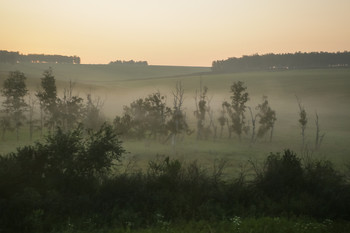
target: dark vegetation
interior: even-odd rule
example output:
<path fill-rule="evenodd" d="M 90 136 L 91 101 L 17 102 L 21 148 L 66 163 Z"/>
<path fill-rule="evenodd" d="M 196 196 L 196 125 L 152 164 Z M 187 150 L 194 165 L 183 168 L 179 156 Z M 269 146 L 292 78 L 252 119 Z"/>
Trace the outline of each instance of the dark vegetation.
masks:
<path fill-rule="evenodd" d="M 266 70 L 293 69 L 327 68 L 338 67 L 348 67 L 350 64 L 350 52 L 345 51 L 343 52 L 332 53 L 324 52 L 319 52 L 303 53 L 299 52 L 292 54 L 293 53 L 279 54 L 273 54 L 273 53 L 261 55 L 256 54 L 249 56 L 245 55 L 240 58 L 233 57 L 225 60 L 221 60 L 213 61 L 212 66 L 212 71 L 220 73 L 221 72 L 236 72 L 243 71 Z"/>
<path fill-rule="evenodd" d="M 59 231 L 74 226 L 75 230 L 86 230 L 117 227 L 125 229 L 154 226 L 161 221 L 164 223 L 194 221 L 219 221 L 240 216 L 245 218 L 252 217 L 282 217 L 291 218 L 305 216 L 316 219 L 350 220 L 350 186 L 343 175 L 335 170 L 331 162 L 323 160 L 302 159 L 288 149 L 281 153 L 271 153 L 262 164 L 250 162 L 250 169 L 243 170 L 238 177 L 224 176 L 225 161 L 217 161 L 211 170 L 206 170 L 196 161 L 186 163 L 167 157 L 158 156 L 156 160 L 150 161 L 146 172 L 136 171 L 131 168 L 125 170 L 117 169 L 123 162 L 122 156 L 125 152 L 111 126 L 105 124 L 97 131 L 85 130 L 81 127 L 65 132 L 58 128 L 42 142 L 20 148 L 15 152 L 0 157 L 0 231 L 5 232 L 40 232 Z"/>
<path fill-rule="evenodd" d="M 13 64 L 18 63 L 59 63 L 76 64 L 80 64 L 80 57 L 76 56 L 51 55 L 41 54 L 21 54 L 18 52 L 12 52 L 4 50 L 0 50 L 0 63 L 9 63 Z"/>
<path fill-rule="evenodd" d="M 85 230 L 90 231 L 105 228 L 118 228 L 126 230 L 149 227 L 165 227 L 171 223 L 184 225 L 202 221 L 209 222 L 232 221 L 235 227 L 240 220 L 239 216 L 246 219 L 281 217 L 288 220 L 295 218 L 308 218 L 321 222 L 325 220 L 350 221 L 350 186 L 348 177 L 335 169 L 330 161 L 323 159 L 313 159 L 305 155 L 300 157 L 290 150 L 286 150 L 281 153 L 272 153 L 262 162 L 246 161 L 239 174 L 225 171 L 226 160 L 216 160 L 211 169 L 205 168 L 197 161 L 185 162 L 165 156 L 159 155 L 143 170 L 136 170 L 123 156 L 126 152 L 119 139 L 143 139 L 157 141 L 175 146 L 187 134 L 197 132 L 197 140 L 217 139 L 216 121 L 222 130 L 226 127 L 230 138 L 234 133 L 241 141 L 244 134 L 249 134 L 251 144 L 267 135 L 272 139 L 276 113 L 270 106 L 267 97 L 263 95 L 262 102 L 253 109 L 246 104 L 250 97 L 244 82 L 236 81 L 230 87 L 230 101 L 223 101 L 219 119 L 215 119 L 210 104 L 211 100 L 208 96 L 209 89 L 201 85 L 195 97 L 196 130 L 190 128 L 184 109 L 184 88 L 181 82 L 176 83 L 171 104 L 167 106 L 166 97 L 158 92 L 136 100 L 124 108 L 123 115 L 114 117 L 113 125 L 106 123 L 100 111 L 102 103 L 88 95 L 85 100 L 73 94 L 73 83 L 64 89 L 63 96 L 59 97 L 52 69 L 43 71 L 40 89 L 26 103 L 25 98 L 27 92 L 24 73 L 17 71 L 11 72 L 5 81 L 2 90 L 4 100 L 2 104 L 1 123 L 4 138 L 7 131 L 18 130 L 25 122 L 25 113 L 29 113 L 29 130 L 38 129 L 43 139 L 31 145 L 18 148 L 16 152 L 0 155 L 0 232 L 52 232 Z M 303 133 L 308 122 L 305 108 L 298 99 L 300 109 L 298 122 Z M 319 148 L 324 135 L 320 133 L 317 115 L 315 149 Z M 30 116 L 36 102 L 39 107 L 39 118 L 35 120 Z M 251 125 L 246 118 L 248 109 L 251 117 Z M 304 137 L 302 133 L 302 145 L 304 148 Z"/>
<path fill-rule="evenodd" d="M 146 61 L 137 61 L 131 60 L 127 61 L 123 60 L 115 60 L 117 61 L 112 61 L 108 64 L 111 65 L 135 65 L 148 66 L 148 62 Z"/>
<path fill-rule="evenodd" d="M 44 129 L 49 132 L 53 131 L 56 127 L 60 127 L 62 130 L 66 131 L 82 123 L 87 127 L 91 129 L 97 129 L 103 124 L 104 120 L 100 108 L 102 104 L 100 99 L 92 99 L 91 94 L 87 94 L 87 100 L 85 105 L 84 99 L 78 96 L 73 94 L 74 83 L 70 82 L 68 87 L 64 89 L 62 98 L 58 96 L 55 80 L 51 67 L 49 69 L 44 71 L 41 80 L 41 88 L 35 92 L 35 98 L 29 94 L 29 101 L 24 98 L 28 96 L 28 91 L 26 87 L 26 78 L 25 74 L 19 71 L 10 72 L 8 79 L 5 80 L 1 93 L 4 99 L 0 113 L 0 123 L 2 134 L 2 139 L 5 140 L 6 133 L 10 131 L 16 130 L 17 142 L 19 139 L 19 130 L 26 123 L 28 124 L 31 137 L 35 128 L 40 131 L 42 137 Z M 39 106 L 39 118 L 34 120 L 34 113 L 38 104 Z M 27 122 L 25 120 L 29 118 Z"/>

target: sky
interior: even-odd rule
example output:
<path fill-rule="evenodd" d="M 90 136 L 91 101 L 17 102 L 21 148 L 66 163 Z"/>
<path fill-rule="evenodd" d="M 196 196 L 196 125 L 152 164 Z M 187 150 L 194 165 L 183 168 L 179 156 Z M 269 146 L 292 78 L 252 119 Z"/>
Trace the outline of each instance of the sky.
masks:
<path fill-rule="evenodd" d="M 83 64 L 105 64 L 115 60 L 142 60 L 155 65 L 211 66 L 212 61 L 255 54 L 323 51 L 332 52 L 350 50 L 350 0 L 240 0 L 76 0 L 0 0 L 0 50 L 17 51 L 25 54 L 34 53 L 69 55 L 79 55 Z"/>

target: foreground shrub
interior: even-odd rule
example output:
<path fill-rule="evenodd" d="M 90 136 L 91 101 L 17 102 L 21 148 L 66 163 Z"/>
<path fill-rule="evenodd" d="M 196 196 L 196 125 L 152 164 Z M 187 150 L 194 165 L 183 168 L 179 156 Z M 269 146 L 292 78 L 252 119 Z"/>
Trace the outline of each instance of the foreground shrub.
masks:
<path fill-rule="evenodd" d="M 303 164 L 296 154 L 288 150 L 268 156 L 261 167 L 254 165 L 256 176 L 253 180 L 245 181 L 242 176 L 237 179 L 233 177 L 221 179 L 223 166 L 211 173 L 204 169 L 195 161 L 187 164 L 164 156 L 159 156 L 154 161 L 150 161 L 147 172 L 125 173 L 117 173 L 112 168 L 120 162 L 124 150 L 110 126 L 104 124 L 99 131 L 85 131 L 81 128 L 66 132 L 59 130 L 54 134 L 46 138 L 45 142 L 21 148 L 17 152 L 0 157 L 0 232 L 65 232 L 94 232 L 101 229 L 121 229 L 125 232 L 140 228 L 151 229 L 147 232 L 163 232 L 171 229 L 174 232 L 215 232 L 242 232 L 333 232 L 323 225 L 323 219 L 350 220 L 350 189 L 346 179 L 335 170 L 329 161 L 313 161 Z M 308 225 L 298 219 L 315 219 Z"/>

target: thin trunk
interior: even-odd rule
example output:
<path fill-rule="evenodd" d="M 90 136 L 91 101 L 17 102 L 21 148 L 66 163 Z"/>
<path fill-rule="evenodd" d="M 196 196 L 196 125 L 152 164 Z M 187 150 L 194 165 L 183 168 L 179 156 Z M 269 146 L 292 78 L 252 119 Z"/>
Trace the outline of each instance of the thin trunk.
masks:
<path fill-rule="evenodd" d="M 44 136 L 43 135 L 43 111 L 42 104 L 40 104 L 40 137 Z"/>
<path fill-rule="evenodd" d="M 274 126 L 272 125 L 270 132 L 270 142 L 272 142 L 273 133 L 274 129 Z"/>
<path fill-rule="evenodd" d="M 32 109 L 30 109 L 29 124 L 29 131 L 30 141 L 32 141 L 33 129 L 33 125 L 32 116 L 33 112 L 32 114 Z"/>
<path fill-rule="evenodd" d="M 255 142 L 255 138 L 256 122 L 256 115 L 254 118 L 253 115 L 252 111 L 250 107 L 248 107 L 249 111 L 250 111 L 252 126 L 252 132 L 251 143 L 254 143 Z"/>
<path fill-rule="evenodd" d="M 2 139 L 4 142 L 5 138 L 5 134 L 6 130 L 4 129 L 2 129 Z"/>
<path fill-rule="evenodd" d="M 214 128 L 214 135 L 213 138 L 215 142 L 217 138 L 217 126 L 213 126 Z"/>
<path fill-rule="evenodd" d="M 227 118 L 227 125 L 229 137 L 229 139 L 231 139 L 232 133 L 232 131 L 229 124 L 229 120 Z"/>
<path fill-rule="evenodd" d="M 20 126 L 16 125 L 16 136 L 18 142 L 19 140 L 19 127 Z M 17 122 L 17 124 L 18 124 L 18 123 Z"/>
<path fill-rule="evenodd" d="M 301 131 L 302 137 L 302 149 L 304 149 L 305 143 L 305 127 L 302 127 L 302 133 Z"/>

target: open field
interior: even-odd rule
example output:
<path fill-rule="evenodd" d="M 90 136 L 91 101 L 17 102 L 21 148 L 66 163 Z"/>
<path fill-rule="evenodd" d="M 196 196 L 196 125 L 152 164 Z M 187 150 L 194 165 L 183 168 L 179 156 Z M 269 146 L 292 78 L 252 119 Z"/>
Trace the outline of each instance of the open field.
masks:
<path fill-rule="evenodd" d="M 350 150 L 348 146 L 350 139 L 350 69 L 330 69 L 251 72 L 226 74 L 208 74 L 209 68 L 197 67 L 173 67 L 151 66 L 147 67 L 95 65 L 68 65 L 52 64 L 60 95 L 70 79 L 76 83 L 74 91 L 83 98 L 89 92 L 95 97 L 99 96 L 104 102 L 104 112 L 108 120 L 112 121 L 116 114 L 122 114 L 122 105 L 128 105 L 134 100 L 159 90 L 163 94 L 167 95 L 167 102 L 171 107 L 172 101 L 172 91 L 179 80 L 183 83 L 185 90 L 185 107 L 191 128 L 195 129 L 195 121 L 193 116 L 195 91 L 199 88 L 200 79 L 209 88 L 208 95 L 212 98 L 211 107 L 215 112 L 215 118 L 219 118 L 219 111 L 224 100 L 229 101 L 229 86 L 235 81 L 241 80 L 247 85 L 250 98 L 248 105 L 253 108 L 260 103 L 263 95 L 267 95 L 271 106 L 277 113 L 273 142 L 271 143 L 264 139 L 251 146 L 249 142 L 250 135 L 246 135 L 240 143 L 235 136 L 230 140 L 226 138 L 226 128 L 224 132 L 224 137 L 218 140 L 200 141 L 195 140 L 195 135 L 185 136 L 183 141 L 174 148 L 170 145 L 165 145 L 152 141 L 124 141 L 125 148 L 130 152 L 126 157 L 136 157 L 141 167 L 157 154 L 171 155 L 186 160 L 198 159 L 204 163 L 223 158 L 229 160 L 233 166 L 251 159 L 260 159 L 266 156 L 271 151 L 280 151 L 286 148 L 290 148 L 300 154 L 301 137 L 298 122 L 298 107 L 295 95 L 302 101 L 308 115 L 308 126 L 306 130 L 306 139 L 309 149 L 308 153 L 314 157 L 330 159 L 340 166 L 350 160 Z M 35 91 L 39 85 L 42 72 L 48 68 L 48 64 L 22 64 L 8 65 L 0 64 L 0 84 L 7 76 L 9 70 L 20 70 L 28 76 L 27 85 L 30 90 Z M 315 114 L 316 110 L 320 118 L 321 130 L 326 135 L 319 151 L 313 151 L 315 135 Z M 10 152 L 19 144 L 9 137 L 5 142 L 1 141 L 0 153 Z M 25 128 L 21 138 L 28 138 Z M 28 143 L 24 140 L 21 145 Z"/>

